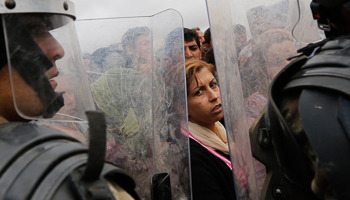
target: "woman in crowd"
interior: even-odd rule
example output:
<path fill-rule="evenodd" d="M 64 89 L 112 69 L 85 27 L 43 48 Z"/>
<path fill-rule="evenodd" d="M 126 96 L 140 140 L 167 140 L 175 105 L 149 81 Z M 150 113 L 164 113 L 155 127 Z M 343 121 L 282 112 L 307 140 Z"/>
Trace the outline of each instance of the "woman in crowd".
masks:
<path fill-rule="evenodd" d="M 187 94 L 189 128 L 191 163 L 192 187 L 193 195 L 193 199 L 199 199 L 203 200 L 208 199 L 236 199 L 233 179 L 232 174 L 232 170 L 225 127 L 218 121 L 223 118 L 223 111 L 221 101 L 220 92 L 217 81 L 215 77 L 215 67 L 212 65 L 197 59 L 191 59 L 186 61 L 186 72 Z M 246 179 L 242 171 L 243 170 L 237 169 L 236 176 L 242 185 L 246 184 Z M 182 133 L 187 136 L 187 125 L 182 124 Z M 177 105 L 174 105 L 176 110 Z"/>

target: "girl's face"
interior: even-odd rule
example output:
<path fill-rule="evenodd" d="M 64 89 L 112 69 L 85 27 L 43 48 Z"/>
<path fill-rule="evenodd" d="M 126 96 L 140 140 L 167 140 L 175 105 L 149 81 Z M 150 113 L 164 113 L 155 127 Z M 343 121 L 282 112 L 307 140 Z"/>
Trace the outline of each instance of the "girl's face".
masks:
<path fill-rule="evenodd" d="M 188 89 L 188 107 L 189 121 L 195 123 L 204 127 L 208 127 L 212 125 L 223 118 L 223 113 L 221 101 L 220 91 L 215 78 L 208 68 L 203 68 L 198 72 L 196 73 L 198 80 L 198 86 L 196 80 L 192 80 L 189 84 Z"/>

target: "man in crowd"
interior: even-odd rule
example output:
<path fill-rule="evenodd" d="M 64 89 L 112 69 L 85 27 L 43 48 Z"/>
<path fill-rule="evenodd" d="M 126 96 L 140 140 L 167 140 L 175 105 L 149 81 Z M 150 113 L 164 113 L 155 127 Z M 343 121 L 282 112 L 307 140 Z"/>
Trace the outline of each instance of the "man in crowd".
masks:
<path fill-rule="evenodd" d="M 234 25 L 234 33 L 235 37 L 236 51 L 238 57 L 239 52 L 247 45 L 246 28 L 242 25 L 240 24 L 236 24 L 238 25 Z"/>
<path fill-rule="evenodd" d="M 150 63 L 151 59 L 150 44 L 151 46 L 150 36 L 151 32 L 148 27 L 137 27 L 129 29 L 123 36 L 122 39 L 122 45 L 124 50 L 130 57 L 132 64 L 132 68 L 145 74 L 149 71 L 151 66 Z"/>
<path fill-rule="evenodd" d="M 199 37 L 199 40 L 200 42 L 202 46 L 205 41 L 204 34 L 200 29 L 199 27 L 195 27 L 191 29 L 195 31 L 196 31 Z"/>
<path fill-rule="evenodd" d="M 207 50 L 211 49 L 213 45 L 212 44 L 210 29 L 209 27 L 204 33 L 204 37 L 205 41 L 203 44 L 203 49 L 207 49 Z"/>
<path fill-rule="evenodd" d="M 198 34 L 193 30 L 186 28 L 184 28 L 184 43 L 185 55 L 186 59 L 189 58 L 194 58 L 201 59 L 202 50 L 201 45 Z"/>

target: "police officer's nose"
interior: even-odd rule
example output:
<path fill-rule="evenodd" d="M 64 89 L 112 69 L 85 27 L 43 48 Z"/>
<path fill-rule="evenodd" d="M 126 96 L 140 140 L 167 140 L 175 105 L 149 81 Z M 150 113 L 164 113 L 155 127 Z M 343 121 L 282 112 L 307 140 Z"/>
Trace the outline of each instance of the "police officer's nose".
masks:
<path fill-rule="evenodd" d="M 42 49 L 50 60 L 54 63 L 57 60 L 61 59 L 65 54 L 65 52 L 63 48 L 57 40 L 49 33 L 46 34 L 45 40 L 41 40 L 41 41 L 39 44 Z"/>

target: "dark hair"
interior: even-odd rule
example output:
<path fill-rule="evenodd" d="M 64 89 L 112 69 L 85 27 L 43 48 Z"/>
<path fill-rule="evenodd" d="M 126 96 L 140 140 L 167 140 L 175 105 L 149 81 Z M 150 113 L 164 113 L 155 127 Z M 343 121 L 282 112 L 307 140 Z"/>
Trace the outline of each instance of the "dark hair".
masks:
<path fill-rule="evenodd" d="M 90 53 L 83 53 L 83 59 L 91 59 L 91 55 L 92 56 Z"/>
<path fill-rule="evenodd" d="M 239 24 L 235 24 L 237 25 L 234 25 L 234 33 L 237 34 L 246 34 L 246 29 L 243 25 Z"/>
<path fill-rule="evenodd" d="M 102 67 L 102 64 L 105 58 L 108 54 L 108 48 L 104 47 L 103 47 L 101 48 L 100 48 L 93 52 L 91 56 L 91 60 L 98 65 L 101 65 Z"/>
<path fill-rule="evenodd" d="M 201 47 L 198 34 L 196 31 L 186 28 L 184 28 L 184 38 L 185 42 L 193 42 L 191 41 L 195 40 L 199 48 Z"/>
<path fill-rule="evenodd" d="M 128 30 L 122 37 L 122 43 L 124 50 L 126 46 L 136 47 L 135 46 L 135 44 L 137 40 L 140 36 L 148 36 L 150 33 L 150 29 L 147 27 L 136 27 L 134 28 L 128 29 Z"/>
<path fill-rule="evenodd" d="M 166 38 L 165 43 L 165 50 L 167 55 L 171 57 L 179 53 L 183 54 L 182 53 L 183 49 L 183 29 L 179 27 L 170 32 Z"/>
<path fill-rule="evenodd" d="M 210 28 L 208 28 L 204 33 L 204 35 L 205 43 L 210 44 L 211 40 L 211 35 Z"/>
<path fill-rule="evenodd" d="M 215 66 L 215 59 L 214 52 L 213 48 L 210 48 L 206 53 L 204 59 L 202 59 L 206 62 Z"/>

